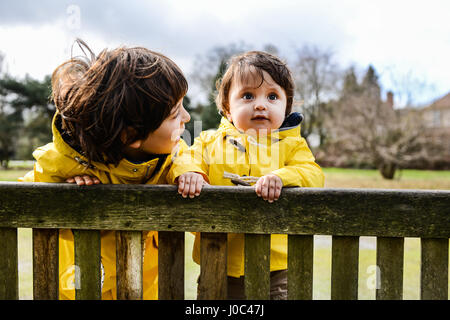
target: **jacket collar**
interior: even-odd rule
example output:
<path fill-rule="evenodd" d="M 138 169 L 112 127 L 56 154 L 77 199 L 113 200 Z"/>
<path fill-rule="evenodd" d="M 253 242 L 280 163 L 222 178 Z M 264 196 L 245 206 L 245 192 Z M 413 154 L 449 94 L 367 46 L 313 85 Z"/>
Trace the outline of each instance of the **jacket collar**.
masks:
<path fill-rule="evenodd" d="M 64 139 L 60 132 L 56 123 L 59 121 L 61 116 L 57 110 L 54 116 L 52 121 L 52 125 L 53 141 L 55 147 L 58 152 L 67 156 L 86 166 L 88 165 L 87 158 L 82 154 L 70 146 Z M 124 158 L 117 164 L 117 168 L 121 168 L 127 170 L 132 170 L 130 171 L 138 170 L 144 167 L 152 166 L 156 166 L 159 158 L 155 158 L 145 162 L 139 163 L 134 163 Z M 95 167 L 100 170 L 107 171 L 113 171 L 116 167 L 112 164 L 106 164 L 95 161 L 91 162 L 91 166 Z M 168 155 L 164 162 L 171 161 L 171 157 Z"/>
<path fill-rule="evenodd" d="M 280 128 L 272 131 L 268 136 L 272 138 L 283 139 L 287 137 L 300 137 L 301 127 L 300 125 L 303 119 L 303 115 L 297 112 L 293 112 L 285 118 L 283 123 Z M 218 130 L 225 131 L 226 134 L 231 135 L 244 135 L 245 133 L 238 130 L 226 117 L 222 117 Z"/>

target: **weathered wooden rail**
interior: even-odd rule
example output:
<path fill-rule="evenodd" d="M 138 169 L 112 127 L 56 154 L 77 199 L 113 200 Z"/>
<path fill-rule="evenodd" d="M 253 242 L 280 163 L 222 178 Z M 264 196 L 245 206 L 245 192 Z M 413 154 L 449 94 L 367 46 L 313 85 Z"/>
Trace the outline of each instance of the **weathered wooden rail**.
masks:
<path fill-rule="evenodd" d="M 253 189 L 246 187 L 205 187 L 200 197 L 193 199 L 184 199 L 177 194 L 175 186 L 127 185 L 105 185 L 82 187 L 66 184 L 22 183 L 0 182 L 0 299 L 18 299 L 18 285 L 17 228 L 33 228 L 33 299 L 58 299 L 58 229 L 74 229 L 76 270 L 81 285 L 76 290 L 76 299 L 99 299 L 101 295 L 100 280 L 100 230 L 117 230 L 117 287 L 119 299 L 142 299 L 142 255 L 141 238 L 142 230 L 159 230 L 159 299 L 184 299 L 184 232 L 201 231 L 201 274 L 205 279 L 201 284 L 199 299 L 225 299 L 227 293 L 226 270 L 226 233 L 245 233 L 245 290 L 248 299 L 269 299 L 270 233 L 288 234 L 288 299 L 312 299 L 313 267 L 313 234 L 332 235 L 332 254 L 331 299 L 358 299 L 358 257 L 360 236 L 377 236 L 377 264 L 380 269 L 381 285 L 376 294 L 376 299 L 402 299 L 404 237 L 421 237 L 421 299 L 448 299 L 448 260 L 450 229 L 450 191 L 285 188 L 278 202 L 270 204 L 256 197 Z"/>

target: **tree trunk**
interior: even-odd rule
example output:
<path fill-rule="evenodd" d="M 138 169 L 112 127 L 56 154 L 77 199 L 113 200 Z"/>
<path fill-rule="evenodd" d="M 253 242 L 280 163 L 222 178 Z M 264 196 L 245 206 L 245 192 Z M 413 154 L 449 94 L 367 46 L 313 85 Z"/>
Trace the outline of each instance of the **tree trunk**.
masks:
<path fill-rule="evenodd" d="M 384 179 L 392 180 L 394 177 L 397 167 L 397 165 L 393 163 L 383 163 L 379 166 L 379 170 Z"/>

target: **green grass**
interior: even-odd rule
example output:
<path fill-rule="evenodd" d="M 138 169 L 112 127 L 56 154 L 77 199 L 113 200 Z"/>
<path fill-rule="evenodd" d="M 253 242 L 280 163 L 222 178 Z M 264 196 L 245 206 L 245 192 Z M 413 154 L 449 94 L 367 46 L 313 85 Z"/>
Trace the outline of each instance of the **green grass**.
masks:
<path fill-rule="evenodd" d="M 394 179 L 414 179 L 422 179 L 426 180 L 441 179 L 450 179 L 450 171 L 441 171 L 404 169 L 405 170 L 397 170 L 396 174 Z M 337 176 L 341 175 L 357 177 L 376 178 L 382 178 L 378 170 L 370 169 L 358 169 L 336 168 L 323 168 L 324 173 Z"/>
<path fill-rule="evenodd" d="M 450 189 L 450 171 L 433 171 L 403 170 L 400 177 L 390 181 L 383 180 L 376 170 L 365 170 L 347 169 L 325 168 L 324 172 L 326 177 L 326 187 L 369 188 Z M 331 291 L 331 236 L 315 236 L 314 251 L 313 292 L 313 299 L 330 299 Z M 405 238 L 404 263 L 404 299 L 411 300 L 420 299 L 420 238 Z M 367 300 L 375 299 L 374 276 L 371 267 L 376 264 L 376 239 L 372 237 L 361 237 L 360 241 L 359 264 L 359 299 Z M 32 253 L 31 229 L 19 229 L 19 293 L 21 299 L 32 299 Z M 198 265 L 194 263 L 191 257 L 194 237 L 191 233 L 186 233 L 185 261 L 186 265 L 185 278 L 185 299 L 196 299 L 197 279 L 200 270 Z M 29 170 L 0 170 L 0 180 L 17 181 L 18 177 L 22 176 Z"/>
<path fill-rule="evenodd" d="M 390 180 L 383 179 L 378 170 L 358 169 L 324 168 L 325 180 L 325 187 L 332 188 L 372 188 L 395 189 L 433 189 L 450 190 L 450 171 L 404 170 L 398 171 L 394 179 Z"/>
<path fill-rule="evenodd" d="M 15 169 L 1 170 L 0 168 L 0 181 L 18 181 L 16 180 L 20 177 L 22 177 L 31 169 Z"/>

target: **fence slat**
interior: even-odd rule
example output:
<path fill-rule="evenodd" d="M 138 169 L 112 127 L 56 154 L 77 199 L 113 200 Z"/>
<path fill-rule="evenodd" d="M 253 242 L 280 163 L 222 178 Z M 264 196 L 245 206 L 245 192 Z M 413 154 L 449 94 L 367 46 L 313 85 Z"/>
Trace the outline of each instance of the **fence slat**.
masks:
<path fill-rule="evenodd" d="M 0 228 L 0 245 L 1 243 L 0 252 L 0 300 L 16 300 L 19 298 L 18 285 L 18 251 L 17 228 Z"/>
<path fill-rule="evenodd" d="M 198 287 L 198 300 L 223 300 L 227 299 L 227 233 L 206 233 L 202 232 L 200 238 L 200 277 Z"/>
<path fill-rule="evenodd" d="M 449 239 L 423 238 L 421 240 L 421 300 L 448 300 L 448 252 L 449 248 L 448 243 Z"/>
<path fill-rule="evenodd" d="M 244 280 L 245 286 L 245 295 L 248 300 L 270 300 L 270 234 L 245 234 L 245 276 Z"/>
<path fill-rule="evenodd" d="M 358 296 L 358 269 L 359 247 L 359 237 L 333 236 L 332 239 L 332 263 L 331 286 L 331 300 L 357 300 Z"/>
<path fill-rule="evenodd" d="M 59 283 L 58 264 L 59 251 L 58 247 L 59 241 L 59 233 L 58 229 L 32 229 L 33 257 L 33 296 L 34 300 L 58 300 L 59 296 Z"/>
<path fill-rule="evenodd" d="M 376 263 L 379 269 L 379 278 L 377 277 L 380 281 L 376 291 L 376 300 L 401 300 L 403 297 L 403 269 L 404 247 L 404 238 L 378 237 L 377 240 L 377 254 Z"/>
<path fill-rule="evenodd" d="M 184 232 L 169 232 L 163 231 L 158 233 L 158 294 L 159 300 L 184 300 L 184 270 L 185 248 L 185 236 Z"/>
<path fill-rule="evenodd" d="M 116 248 L 117 298 L 119 300 L 142 300 L 143 296 L 143 285 L 142 281 L 143 277 L 142 238 L 142 231 L 116 231 Z"/>
<path fill-rule="evenodd" d="M 312 300 L 313 294 L 312 287 L 313 289 L 313 257 L 314 239 L 312 235 L 288 235 L 288 299 L 293 300 Z"/>
<path fill-rule="evenodd" d="M 100 231 L 92 230 L 73 230 L 74 236 L 75 266 L 75 300 L 101 300 L 101 255 L 100 257 L 101 248 Z"/>

